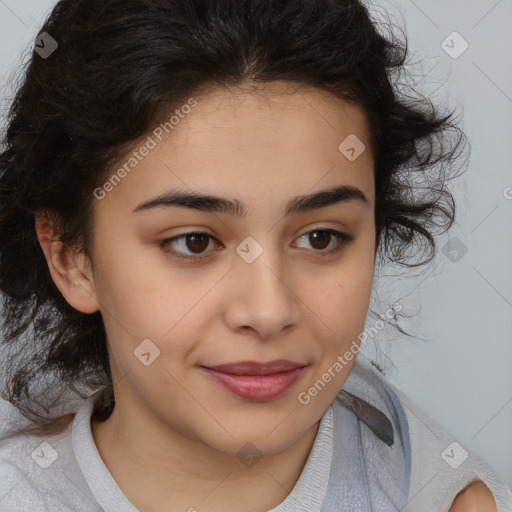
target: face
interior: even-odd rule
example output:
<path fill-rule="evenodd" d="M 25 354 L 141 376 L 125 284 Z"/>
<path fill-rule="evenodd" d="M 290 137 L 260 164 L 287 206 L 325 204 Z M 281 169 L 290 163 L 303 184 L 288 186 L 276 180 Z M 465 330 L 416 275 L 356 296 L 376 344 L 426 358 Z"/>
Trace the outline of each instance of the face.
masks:
<path fill-rule="evenodd" d="M 193 108 L 184 108 L 171 132 L 157 130 L 142 139 L 136 165 L 113 186 L 107 186 L 94 202 L 91 276 L 97 301 L 105 323 L 116 398 L 115 413 L 127 423 L 155 425 L 164 432 L 175 432 L 219 452 L 234 454 L 250 441 L 263 454 L 278 453 L 316 425 L 341 389 L 356 359 L 335 365 L 362 332 L 370 299 L 375 258 L 374 190 L 373 163 L 364 111 L 322 91 L 306 87 L 291 93 L 275 83 L 257 91 L 219 89 L 199 98 Z M 213 366 L 248 361 L 263 363 L 287 359 L 303 368 L 269 376 L 236 377 L 204 370 Z M 358 157 L 338 146 L 353 133 L 367 148 Z M 214 196 L 225 201 L 192 199 L 177 201 L 176 193 Z M 319 391 L 307 392 L 320 379 L 325 383 Z M 309 196 L 334 189 L 339 191 L 308 200 Z M 119 169 L 133 156 L 131 151 L 115 169 Z M 237 207 L 222 208 L 228 201 Z M 330 371 L 330 381 L 321 376 Z"/>

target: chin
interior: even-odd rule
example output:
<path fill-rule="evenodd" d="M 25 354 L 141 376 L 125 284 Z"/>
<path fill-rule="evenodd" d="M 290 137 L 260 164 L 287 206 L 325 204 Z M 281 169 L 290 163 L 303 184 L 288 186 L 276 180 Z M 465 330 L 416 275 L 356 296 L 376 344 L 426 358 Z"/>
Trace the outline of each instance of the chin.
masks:
<path fill-rule="evenodd" d="M 242 457 L 258 457 L 276 454 L 281 452 L 298 440 L 304 432 L 297 432 L 296 430 L 282 429 L 278 426 L 281 420 L 276 422 L 274 428 L 268 428 L 268 424 L 259 428 L 255 424 L 246 429 L 227 429 L 232 435 L 224 433 L 221 439 L 211 439 L 207 440 L 203 438 L 203 442 L 215 451 L 224 453 L 228 455 Z"/>

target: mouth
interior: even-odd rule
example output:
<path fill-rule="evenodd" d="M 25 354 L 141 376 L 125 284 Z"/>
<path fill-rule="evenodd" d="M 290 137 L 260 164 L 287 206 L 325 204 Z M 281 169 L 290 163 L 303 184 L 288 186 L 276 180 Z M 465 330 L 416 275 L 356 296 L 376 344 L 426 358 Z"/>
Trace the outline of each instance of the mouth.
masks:
<path fill-rule="evenodd" d="M 267 401 L 278 397 L 291 387 L 305 369 L 306 365 L 286 360 L 277 360 L 272 362 L 261 363 L 250 361 L 245 361 L 208 367 L 201 366 L 201 369 L 215 381 L 234 394 L 242 398 L 255 401 Z"/>

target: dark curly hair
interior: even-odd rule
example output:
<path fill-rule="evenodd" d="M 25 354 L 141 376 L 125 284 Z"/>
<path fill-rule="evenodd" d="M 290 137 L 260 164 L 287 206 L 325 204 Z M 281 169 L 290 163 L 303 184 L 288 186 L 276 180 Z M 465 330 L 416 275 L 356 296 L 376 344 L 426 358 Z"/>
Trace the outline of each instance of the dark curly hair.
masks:
<path fill-rule="evenodd" d="M 367 7 L 357 0 L 59 0 L 40 30 L 59 43 L 53 54 L 43 57 L 33 49 L 10 108 L 0 159 L 0 284 L 3 301 L 3 373 L 2 395 L 30 422 L 16 432 L 40 435 L 60 432 L 74 418 L 73 410 L 54 412 L 68 390 L 81 400 L 92 390 L 105 387 L 104 397 L 94 414 L 100 419 L 108 418 L 114 404 L 106 336 L 100 311 L 87 315 L 69 306 L 53 282 L 35 231 L 35 212 L 42 209 L 52 212 L 63 242 L 90 254 L 91 216 L 95 188 L 104 183 L 121 157 L 171 111 L 194 95 L 200 95 L 214 88 L 284 81 L 291 85 L 314 86 L 364 109 L 369 123 L 376 191 L 375 222 L 379 240 L 379 261 L 414 267 L 431 261 L 436 251 L 435 235 L 448 229 L 454 221 L 455 204 L 446 186 L 467 138 L 453 119 L 453 112 L 440 113 L 432 103 L 406 83 L 407 42 L 394 35 L 392 23 L 373 20 Z"/>

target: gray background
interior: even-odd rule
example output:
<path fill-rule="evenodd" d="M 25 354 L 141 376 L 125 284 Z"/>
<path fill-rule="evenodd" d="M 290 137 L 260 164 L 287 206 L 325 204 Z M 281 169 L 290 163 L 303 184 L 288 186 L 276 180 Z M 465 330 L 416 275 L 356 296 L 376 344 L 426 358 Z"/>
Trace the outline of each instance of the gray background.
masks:
<path fill-rule="evenodd" d="M 363 355 L 376 358 L 385 368 L 387 375 L 426 412 L 440 423 L 459 443 L 483 457 L 512 485 L 512 324 L 512 274 L 510 267 L 512 244 L 512 176 L 511 167 L 512 101 L 512 33 L 509 29 L 512 19 L 512 2 L 505 0 L 423 0 L 374 1 L 368 3 L 377 18 L 382 17 L 382 7 L 388 11 L 392 20 L 405 25 L 409 41 L 411 70 L 415 78 L 416 87 L 433 101 L 456 109 L 463 114 L 462 124 L 471 144 L 471 157 L 464 177 L 453 182 L 458 209 L 457 222 L 449 233 L 439 240 L 440 250 L 435 262 L 424 270 L 388 269 L 385 276 L 376 282 L 373 305 L 384 312 L 386 302 L 398 300 L 408 314 L 416 314 L 410 320 L 402 321 L 402 326 L 418 338 L 405 337 L 385 328 L 364 349 Z M 30 49 L 41 22 L 55 2 L 48 0 L 0 0 L 0 87 L 3 113 L 13 90 L 7 83 L 23 52 Z M 456 56 L 464 41 L 451 33 L 457 31 L 469 46 L 465 52 Z M 449 35 L 450 55 L 440 46 Z M 375 319 L 368 318 L 367 326 L 375 325 Z"/>

